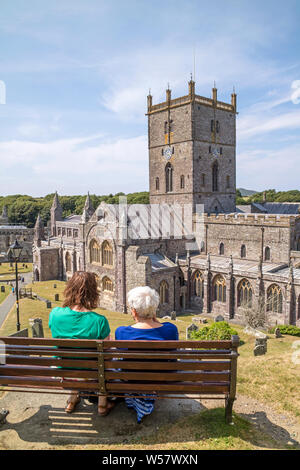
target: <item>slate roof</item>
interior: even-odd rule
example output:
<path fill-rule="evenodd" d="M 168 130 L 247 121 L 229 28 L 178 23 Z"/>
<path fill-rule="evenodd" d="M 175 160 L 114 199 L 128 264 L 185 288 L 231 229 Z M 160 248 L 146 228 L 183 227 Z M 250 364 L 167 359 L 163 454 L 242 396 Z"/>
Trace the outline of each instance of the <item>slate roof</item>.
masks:
<path fill-rule="evenodd" d="M 152 271 L 156 271 L 168 268 L 175 267 L 176 267 L 176 264 L 166 257 L 160 254 L 156 253 L 151 253 L 149 254 L 145 254 L 145 256 L 149 257 L 151 262 L 152 267 Z"/>

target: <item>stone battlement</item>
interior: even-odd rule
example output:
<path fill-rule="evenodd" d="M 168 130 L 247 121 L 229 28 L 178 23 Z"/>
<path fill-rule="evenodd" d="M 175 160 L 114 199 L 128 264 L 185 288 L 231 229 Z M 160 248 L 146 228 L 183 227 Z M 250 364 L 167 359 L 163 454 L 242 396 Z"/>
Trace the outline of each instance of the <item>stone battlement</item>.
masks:
<path fill-rule="evenodd" d="M 226 111 L 233 113 L 236 113 L 236 95 L 234 92 L 231 96 L 231 104 L 220 101 L 217 100 L 217 89 L 213 87 L 212 92 L 213 98 L 209 98 L 205 97 L 195 94 L 195 83 L 191 80 L 189 83 L 189 94 L 175 99 L 171 99 L 171 90 L 169 89 L 166 90 L 166 101 L 159 103 L 155 105 L 152 104 L 152 95 L 148 94 L 148 106 L 146 115 L 152 114 L 158 112 L 164 111 L 164 110 L 181 106 L 194 102 L 198 104 Z"/>
<path fill-rule="evenodd" d="M 289 226 L 294 225 L 296 221 L 300 221 L 300 216 L 292 215 L 289 216 L 277 214 L 277 215 L 272 214 L 248 213 L 231 213 L 227 214 L 204 214 L 204 223 L 221 223 L 240 224 L 263 225 L 276 225 L 280 224 L 288 227 Z M 199 221 L 201 217 L 199 214 Z"/>

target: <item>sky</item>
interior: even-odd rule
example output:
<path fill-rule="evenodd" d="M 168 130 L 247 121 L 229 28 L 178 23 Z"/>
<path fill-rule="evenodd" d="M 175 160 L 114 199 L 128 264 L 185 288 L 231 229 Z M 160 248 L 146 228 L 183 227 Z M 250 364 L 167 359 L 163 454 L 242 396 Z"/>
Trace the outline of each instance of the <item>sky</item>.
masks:
<path fill-rule="evenodd" d="M 173 98 L 186 94 L 191 72 L 195 74 L 196 94 L 210 97 L 214 80 L 218 89 L 218 98 L 228 103 L 234 86 L 238 96 L 237 137 L 237 186 L 255 190 L 272 189 L 281 190 L 300 189 L 299 167 L 300 147 L 300 36 L 299 32 L 300 4 L 299 0 L 251 0 L 215 0 L 211 2 L 199 0 L 66 0 L 54 1 L 28 0 L 0 0 L 0 195 L 23 194 L 42 196 L 57 190 L 59 194 L 70 195 L 91 193 L 96 195 L 125 192 L 148 191 L 148 164 L 146 98 L 150 88 L 154 104 L 164 100 L 166 88 L 169 82 Z"/>

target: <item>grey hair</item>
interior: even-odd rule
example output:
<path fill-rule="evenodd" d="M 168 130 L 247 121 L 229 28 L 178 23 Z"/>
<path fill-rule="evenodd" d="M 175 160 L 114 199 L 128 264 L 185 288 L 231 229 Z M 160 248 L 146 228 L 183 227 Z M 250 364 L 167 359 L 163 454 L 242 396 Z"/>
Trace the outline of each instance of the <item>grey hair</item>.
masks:
<path fill-rule="evenodd" d="M 127 298 L 129 307 L 135 309 L 139 317 L 145 319 L 150 319 L 155 317 L 156 311 L 160 301 L 158 293 L 153 289 L 147 286 L 142 286 L 131 289 L 128 293 Z"/>

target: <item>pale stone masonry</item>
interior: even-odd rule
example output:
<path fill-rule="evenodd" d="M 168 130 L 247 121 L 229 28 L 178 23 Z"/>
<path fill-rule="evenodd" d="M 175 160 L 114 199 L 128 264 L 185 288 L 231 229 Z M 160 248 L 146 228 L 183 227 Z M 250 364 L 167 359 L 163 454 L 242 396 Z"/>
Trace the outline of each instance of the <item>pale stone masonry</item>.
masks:
<path fill-rule="evenodd" d="M 59 196 L 55 194 L 51 214 L 51 235 L 46 241 L 41 220 L 36 223 L 33 250 L 35 280 L 69 279 L 76 270 L 92 271 L 97 275 L 101 296 L 100 307 L 127 313 L 126 294 L 132 288 L 139 285 L 149 285 L 159 292 L 161 300 L 159 315 L 191 309 L 198 313 L 217 315 L 236 321 L 242 320 L 244 308 L 265 308 L 272 323 L 300 325 L 300 224 L 299 205 L 264 203 L 235 207 L 236 175 L 236 129 L 237 101 L 236 94 L 232 92 L 230 104 L 217 100 L 217 89 L 213 87 L 211 99 L 195 95 L 195 83 L 191 80 L 188 85 L 188 94 L 172 100 L 170 89 L 166 90 L 166 101 L 156 104 L 152 104 L 152 96 L 148 94 L 147 105 L 149 160 L 149 184 L 151 204 L 190 204 L 193 208 L 192 240 L 162 234 L 163 215 L 158 225 L 158 233 L 145 239 L 134 233 L 137 221 L 141 222 L 141 212 L 151 210 L 138 205 L 123 217 L 114 207 L 103 203 L 95 210 L 88 194 L 82 215 L 73 215 L 63 219 Z M 204 213 L 199 213 L 198 204 L 204 208 Z"/>

